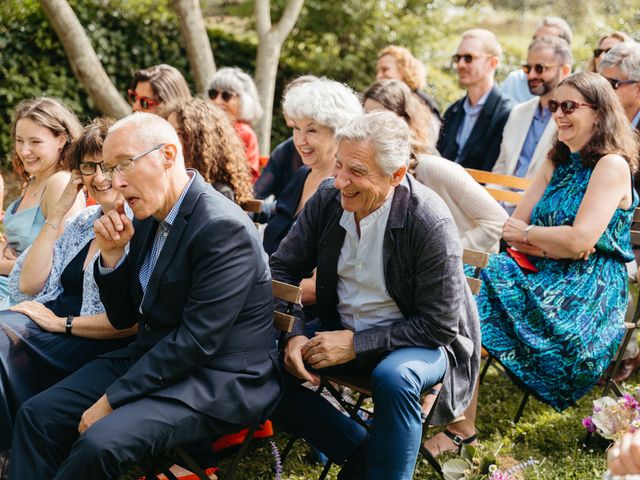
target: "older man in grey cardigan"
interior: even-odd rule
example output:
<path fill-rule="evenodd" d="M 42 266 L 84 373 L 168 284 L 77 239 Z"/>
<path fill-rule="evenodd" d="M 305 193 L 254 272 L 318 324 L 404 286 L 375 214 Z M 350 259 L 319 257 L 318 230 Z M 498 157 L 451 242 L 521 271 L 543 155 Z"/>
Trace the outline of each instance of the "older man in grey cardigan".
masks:
<path fill-rule="evenodd" d="M 347 461 L 338 479 L 412 479 L 421 439 L 421 394 L 439 383 L 443 387 L 433 420 L 445 424 L 464 411 L 471 399 L 479 368 L 480 336 L 477 311 L 463 272 L 457 229 L 445 204 L 436 194 L 406 174 L 409 157 L 409 132 L 405 122 L 390 112 L 378 111 L 359 117 L 336 133 L 339 141 L 334 179 L 325 181 L 299 214 L 298 219 L 271 259 L 272 278 L 297 285 L 317 268 L 316 293 L 319 328 L 315 335 L 306 335 L 301 311 L 297 311 L 295 329 L 284 345 L 284 359 L 288 378 L 284 397 L 274 417 L 288 430 L 303 437 L 337 463 Z M 358 424 L 336 410 L 328 402 L 299 385 L 301 379 L 317 384 L 321 371 L 370 374 L 376 411 L 370 435 Z"/>

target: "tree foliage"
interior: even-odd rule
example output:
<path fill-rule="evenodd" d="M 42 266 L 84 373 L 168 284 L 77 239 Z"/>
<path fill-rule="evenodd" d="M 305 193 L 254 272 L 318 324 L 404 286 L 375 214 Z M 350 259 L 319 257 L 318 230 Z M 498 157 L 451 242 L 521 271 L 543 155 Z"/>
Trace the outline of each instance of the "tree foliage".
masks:
<path fill-rule="evenodd" d="M 98 114 L 73 73 L 55 33 L 35 0 L 3 0 L 0 4 L 0 157 L 6 166 L 10 150 L 9 128 L 15 106 L 20 100 L 42 95 L 58 96 L 85 121 Z M 134 70 L 159 63 L 168 63 L 178 68 L 193 88 L 192 76 L 187 65 L 187 56 L 181 40 L 177 19 L 165 0 L 69 0 L 71 5 L 88 35 L 108 75 L 124 96 Z M 218 30 L 209 30 L 209 37 L 220 65 L 237 65 L 252 73 L 256 50 L 255 44 L 235 39 L 232 35 Z"/>

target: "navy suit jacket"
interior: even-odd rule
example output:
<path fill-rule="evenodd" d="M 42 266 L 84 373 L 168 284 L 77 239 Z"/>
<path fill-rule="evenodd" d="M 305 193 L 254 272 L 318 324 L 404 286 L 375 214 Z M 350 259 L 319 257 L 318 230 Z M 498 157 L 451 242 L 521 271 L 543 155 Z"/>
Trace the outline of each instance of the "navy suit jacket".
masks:
<path fill-rule="evenodd" d="M 267 257 L 260 244 L 255 226 L 241 209 L 215 190 L 197 173 L 179 210 L 150 278 L 144 299 L 138 276 L 141 264 L 151 246 L 157 227 L 157 221 L 151 217 L 141 221 L 134 220 L 135 231 L 126 260 L 113 272 L 102 276 L 97 266 L 94 271 L 101 298 L 111 323 L 120 330 L 139 323 L 136 341 L 127 348 L 105 355 L 114 358 L 129 358 L 132 367 L 106 390 L 107 398 L 113 408 L 149 396 L 175 399 L 202 413 L 231 423 L 246 424 L 263 418 L 277 402 L 280 392 L 275 343 L 272 336 L 273 304 L 271 280 Z"/>
<path fill-rule="evenodd" d="M 503 130 L 511 110 L 515 104 L 512 99 L 502 92 L 498 87 L 494 85 L 468 139 L 462 151 L 461 156 L 458 162 L 464 167 L 490 171 L 499 156 Z M 465 114 L 463 106 L 466 96 L 450 106 L 445 112 L 443 124 L 437 146 L 439 152 L 445 158 L 455 161 L 458 150 L 456 138 L 458 132 L 461 127 Z"/>

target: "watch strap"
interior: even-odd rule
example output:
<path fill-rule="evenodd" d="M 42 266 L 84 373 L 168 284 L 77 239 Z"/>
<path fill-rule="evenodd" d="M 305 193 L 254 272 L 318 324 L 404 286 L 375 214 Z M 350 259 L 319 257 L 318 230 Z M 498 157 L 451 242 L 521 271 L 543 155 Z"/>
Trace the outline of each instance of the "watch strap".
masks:
<path fill-rule="evenodd" d="M 68 318 L 67 319 L 65 329 L 66 336 L 67 335 L 71 335 L 72 333 L 72 323 L 74 319 L 74 316 L 70 315 L 66 317 Z"/>

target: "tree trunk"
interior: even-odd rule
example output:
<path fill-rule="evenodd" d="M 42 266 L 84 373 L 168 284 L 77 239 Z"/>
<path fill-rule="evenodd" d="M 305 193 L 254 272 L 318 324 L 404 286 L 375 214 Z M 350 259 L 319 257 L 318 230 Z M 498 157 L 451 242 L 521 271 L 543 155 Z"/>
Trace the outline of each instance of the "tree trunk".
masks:
<path fill-rule="evenodd" d="M 106 73 L 92 46 L 90 41 L 78 19 L 66 0 L 40 0 L 41 7 L 55 30 L 62 44 L 71 65 L 74 74 L 81 84 L 98 110 L 104 114 L 116 118 L 123 117 L 131 112 L 131 108 L 120 94 Z"/>
<path fill-rule="evenodd" d="M 189 64 L 196 84 L 196 91 L 200 94 L 205 94 L 208 86 L 214 75 L 216 70 L 214 58 L 199 4 L 199 0 L 173 0 L 173 6 L 180 20 L 181 33 L 187 50 Z"/>
<path fill-rule="evenodd" d="M 286 8 L 277 24 L 271 27 L 270 0 L 256 0 L 255 8 L 256 20 L 256 27 L 259 41 L 256 62 L 255 82 L 264 112 L 263 116 L 258 125 L 258 135 L 261 155 L 266 155 L 270 154 L 270 142 L 272 119 L 274 95 L 277 72 L 281 49 L 283 44 L 296 22 L 305 0 L 287 0 Z"/>

